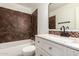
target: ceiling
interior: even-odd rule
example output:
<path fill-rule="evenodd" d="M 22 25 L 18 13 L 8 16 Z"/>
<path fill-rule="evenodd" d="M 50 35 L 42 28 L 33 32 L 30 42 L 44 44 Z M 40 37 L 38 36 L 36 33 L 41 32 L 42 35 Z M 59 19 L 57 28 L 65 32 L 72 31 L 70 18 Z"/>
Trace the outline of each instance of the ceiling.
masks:
<path fill-rule="evenodd" d="M 37 7 L 39 3 L 17 3 L 20 5 L 31 8 L 33 10 L 37 9 Z"/>
<path fill-rule="evenodd" d="M 59 8 L 69 3 L 50 3 L 48 9 L 49 7 L 49 13 L 57 9 L 58 8 Z M 17 3 L 20 5 L 31 8 L 34 12 L 35 8 L 36 10 L 37 8 L 39 4 L 40 3 Z"/>
<path fill-rule="evenodd" d="M 67 4 L 69 3 L 50 3 L 49 6 L 49 12 L 51 12 Z"/>
<path fill-rule="evenodd" d="M 39 3 L 18 3 L 18 4 L 29 7 L 36 8 L 38 4 Z"/>

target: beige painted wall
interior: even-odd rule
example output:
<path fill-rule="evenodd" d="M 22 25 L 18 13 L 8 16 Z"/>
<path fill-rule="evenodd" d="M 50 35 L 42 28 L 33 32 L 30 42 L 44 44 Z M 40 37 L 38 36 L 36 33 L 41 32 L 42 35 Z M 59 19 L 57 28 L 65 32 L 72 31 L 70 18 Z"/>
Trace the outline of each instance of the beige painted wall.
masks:
<path fill-rule="evenodd" d="M 0 7 L 4 7 L 7 8 L 18 11 L 30 14 L 32 14 L 33 11 L 32 11 L 30 7 L 25 7 L 21 5 L 14 3 L 0 3 Z"/>

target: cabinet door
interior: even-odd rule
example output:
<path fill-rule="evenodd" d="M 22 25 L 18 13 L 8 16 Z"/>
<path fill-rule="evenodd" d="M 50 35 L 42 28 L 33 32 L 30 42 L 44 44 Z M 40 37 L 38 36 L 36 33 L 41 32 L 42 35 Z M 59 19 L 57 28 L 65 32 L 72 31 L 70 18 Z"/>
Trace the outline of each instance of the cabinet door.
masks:
<path fill-rule="evenodd" d="M 79 52 L 74 50 L 73 49 L 66 46 L 61 45 L 57 44 L 53 44 L 53 49 L 52 53 L 53 51 L 52 55 L 57 56 L 70 56 L 79 55 Z"/>
<path fill-rule="evenodd" d="M 74 55 L 74 50 L 71 48 L 67 47 L 67 56 L 74 56 L 75 54 Z"/>
<path fill-rule="evenodd" d="M 42 50 L 42 49 L 37 47 L 35 52 L 36 54 L 36 56 L 49 56 L 48 52 L 47 54 L 46 51 Z"/>
<path fill-rule="evenodd" d="M 55 44 L 53 44 L 53 48 L 51 53 L 52 53 L 53 56 L 66 56 L 67 54 L 67 48 L 61 45 Z"/>
<path fill-rule="evenodd" d="M 75 50 L 73 52 L 74 56 L 79 56 L 79 51 Z"/>

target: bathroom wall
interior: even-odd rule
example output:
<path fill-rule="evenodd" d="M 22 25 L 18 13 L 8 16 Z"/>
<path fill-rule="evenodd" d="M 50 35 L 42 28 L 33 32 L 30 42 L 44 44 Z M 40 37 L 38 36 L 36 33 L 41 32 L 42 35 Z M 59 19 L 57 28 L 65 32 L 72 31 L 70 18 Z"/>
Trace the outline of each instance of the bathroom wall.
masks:
<path fill-rule="evenodd" d="M 36 30 L 38 30 L 38 34 L 48 34 L 49 33 L 48 20 L 48 3 L 40 3 L 38 6 L 38 22 L 37 20 L 38 26 L 37 24 L 38 29 Z"/>
<path fill-rule="evenodd" d="M 32 35 L 31 36 L 32 31 L 31 26 L 31 14 L 24 13 L 22 12 L 16 11 L 2 7 L 0 7 L 0 43 L 5 42 L 15 41 L 19 40 L 30 39 Z"/>
<path fill-rule="evenodd" d="M 0 3 L 0 7 L 8 8 L 9 9 L 22 12 L 30 14 L 34 13 L 33 12 L 32 8 L 25 6 L 23 6 L 17 3 Z"/>

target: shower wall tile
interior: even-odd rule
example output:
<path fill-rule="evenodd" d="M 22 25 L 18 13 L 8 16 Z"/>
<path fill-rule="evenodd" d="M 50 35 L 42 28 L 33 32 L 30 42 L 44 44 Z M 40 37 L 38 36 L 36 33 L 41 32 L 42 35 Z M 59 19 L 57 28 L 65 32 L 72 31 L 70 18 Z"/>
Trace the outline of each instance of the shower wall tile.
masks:
<path fill-rule="evenodd" d="M 1 7 L 0 8 L 0 43 L 5 42 L 15 41 L 20 40 L 29 39 L 32 37 L 31 33 L 32 35 L 31 22 L 31 15 L 29 14 L 24 13 L 12 10 Z"/>
<path fill-rule="evenodd" d="M 35 40 L 35 35 L 37 35 L 37 19 L 38 9 L 36 9 L 32 14 L 32 22 L 31 20 L 32 26 L 32 39 Z"/>

